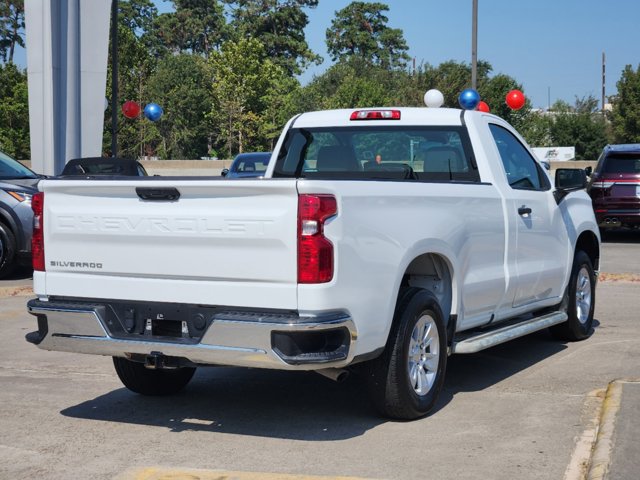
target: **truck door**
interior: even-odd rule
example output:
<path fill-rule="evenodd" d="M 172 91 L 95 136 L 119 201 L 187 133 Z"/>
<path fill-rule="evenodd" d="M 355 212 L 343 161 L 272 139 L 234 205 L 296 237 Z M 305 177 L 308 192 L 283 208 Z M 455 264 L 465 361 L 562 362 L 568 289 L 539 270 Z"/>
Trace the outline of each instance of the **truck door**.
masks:
<path fill-rule="evenodd" d="M 513 299 L 512 307 L 517 307 L 529 304 L 552 297 L 561 297 L 565 274 L 565 267 L 568 261 L 568 244 L 566 230 L 560 227 L 562 221 L 558 207 L 553 197 L 549 178 L 517 137 L 504 127 L 491 123 L 489 127 L 497 146 L 507 179 L 508 187 L 505 191 L 507 222 L 511 234 L 515 236 L 515 261 L 516 283 L 512 285 Z"/>

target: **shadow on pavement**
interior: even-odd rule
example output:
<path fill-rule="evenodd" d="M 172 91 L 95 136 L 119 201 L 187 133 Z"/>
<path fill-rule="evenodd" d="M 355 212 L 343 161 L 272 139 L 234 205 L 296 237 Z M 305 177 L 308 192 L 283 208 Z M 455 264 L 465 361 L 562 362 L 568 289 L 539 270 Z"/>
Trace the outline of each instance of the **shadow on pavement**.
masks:
<path fill-rule="evenodd" d="M 314 441 L 331 441 L 357 437 L 387 421 L 379 416 L 369 400 L 362 377 L 355 373 L 339 384 L 312 372 L 292 372 L 224 367 L 200 368 L 184 392 L 170 397 L 144 397 L 122 388 L 63 410 L 62 415 L 76 418 L 164 427 L 173 432 L 192 431 L 206 431 L 264 437 Z M 551 337 L 546 330 L 472 355 L 455 355 L 450 357 L 445 385 L 432 416 L 448 404 L 458 392 L 481 391 L 562 351 L 567 347 Z"/>
<path fill-rule="evenodd" d="M 620 243 L 625 244 L 640 243 L 640 230 L 620 229 L 613 229 L 611 230 L 601 231 L 601 238 L 603 243 Z"/>
<path fill-rule="evenodd" d="M 2 280 L 0 283 L 5 283 L 14 281 L 19 280 L 31 280 L 33 275 L 33 269 L 29 267 L 19 267 L 21 268 L 16 268 L 13 272 L 4 278 Z"/>

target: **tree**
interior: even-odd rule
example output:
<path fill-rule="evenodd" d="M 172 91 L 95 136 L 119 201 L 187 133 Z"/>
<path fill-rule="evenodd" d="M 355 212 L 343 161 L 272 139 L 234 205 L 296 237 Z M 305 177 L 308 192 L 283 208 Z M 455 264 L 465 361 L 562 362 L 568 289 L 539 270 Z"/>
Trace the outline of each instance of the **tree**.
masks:
<path fill-rule="evenodd" d="M 576 97 L 575 106 L 570 106 L 567 102 L 559 101 L 552 106 L 553 120 L 550 126 L 550 135 L 554 144 L 560 146 L 571 145 L 576 147 L 576 159 L 583 159 L 592 160 L 597 158 L 603 148 L 607 144 L 606 127 L 604 118 L 598 110 L 598 100 L 592 96 L 580 98 Z"/>
<path fill-rule="evenodd" d="M 231 9 L 232 27 L 238 33 L 238 37 L 258 39 L 264 46 L 265 55 L 274 63 L 285 69 L 289 75 L 300 74 L 310 63 L 321 64 L 322 58 L 311 50 L 306 42 L 304 30 L 309 21 L 308 17 L 303 8 L 315 8 L 319 0 L 225 0 Z"/>
<path fill-rule="evenodd" d="M 611 120 L 614 139 L 616 143 L 640 143 L 640 64 L 635 71 L 631 65 L 626 65 L 623 71 L 620 79 L 617 83 L 618 94 L 613 101 L 613 109 L 611 113 Z"/>
<path fill-rule="evenodd" d="M 19 159 L 30 159 L 30 152 L 29 122 L 28 109 L 27 78 L 26 73 L 13 64 L 0 65 L 0 150 Z"/>
<path fill-rule="evenodd" d="M 264 48 L 257 39 L 242 39 L 236 42 L 229 41 L 224 44 L 220 52 L 213 52 L 210 58 L 213 81 L 212 87 L 213 105 L 210 115 L 216 133 L 222 142 L 221 147 L 224 154 L 231 155 L 248 150 L 263 148 L 268 141 L 264 136 L 267 129 L 265 123 L 270 120 L 268 112 L 268 101 L 276 96 L 285 96 L 286 92 L 279 89 L 286 88 L 288 75 L 284 70 L 265 57 Z"/>
<path fill-rule="evenodd" d="M 153 127 L 143 120 L 142 128 L 152 133 L 155 128 L 159 136 L 153 136 L 148 141 L 153 151 L 158 150 L 160 155 L 165 158 L 198 158 L 208 155 L 211 145 L 209 122 L 207 117 L 213 101 L 209 87 L 211 83 L 210 72 L 205 60 L 201 56 L 190 54 L 170 55 L 159 61 L 157 68 L 148 81 L 145 91 L 146 100 L 160 104 L 164 110 L 164 115 Z"/>
<path fill-rule="evenodd" d="M 158 15 L 155 26 L 162 45 L 174 53 L 191 53 L 198 54 L 208 57 L 211 51 L 219 48 L 226 36 L 226 24 L 223 6 L 216 0 L 173 0 L 175 11 Z"/>
<path fill-rule="evenodd" d="M 355 1 L 336 13 L 330 28 L 326 32 L 326 42 L 329 53 L 334 61 L 341 61 L 351 57 L 359 57 L 371 63 L 387 69 L 393 69 L 404 68 L 410 58 L 407 53 L 408 48 L 401 29 L 393 29 L 387 26 L 388 18 L 382 13 L 389 10 L 388 5 L 381 3 L 372 3 Z"/>
<path fill-rule="evenodd" d="M 25 24 L 24 0 L 4 0 L 0 5 L 0 56 L 3 62 L 13 63 L 13 58 L 16 44 L 22 47 L 25 46 L 23 37 Z"/>

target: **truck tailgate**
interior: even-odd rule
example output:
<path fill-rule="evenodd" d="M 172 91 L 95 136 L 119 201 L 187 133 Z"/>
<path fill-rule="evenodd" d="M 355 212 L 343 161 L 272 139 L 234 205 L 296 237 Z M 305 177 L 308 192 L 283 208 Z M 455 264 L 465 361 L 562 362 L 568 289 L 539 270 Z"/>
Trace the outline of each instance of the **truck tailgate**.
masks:
<path fill-rule="evenodd" d="M 44 192 L 44 234 L 46 273 L 36 273 L 34 285 L 38 295 L 121 299 L 269 308 L 296 308 L 297 268 L 296 260 L 297 196 L 295 180 L 243 180 L 239 181 L 167 178 L 142 180 L 44 180 L 39 188 Z M 176 188 L 180 195 L 178 200 L 142 200 L 135 188 Z"/>

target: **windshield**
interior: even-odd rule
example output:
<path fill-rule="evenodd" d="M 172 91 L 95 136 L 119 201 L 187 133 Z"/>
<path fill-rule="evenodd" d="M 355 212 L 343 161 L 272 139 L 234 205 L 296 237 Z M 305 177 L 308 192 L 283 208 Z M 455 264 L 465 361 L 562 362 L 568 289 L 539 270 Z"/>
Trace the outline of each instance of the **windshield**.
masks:
<path fill-rule="evenodd" d="M 379 127 L 369 126 L 364 127 L 344 127 L 293 129 L 289 131 L 276 163 L 274 176 L 293 176 L 306 178 L 416 180 L 440 182 L 459 181 L 480 181 L 465 127 L 431 127 L 392 126 Z"/>
<path fill-rule="evenodd" d="M 0 179 L 34 178 L 38 178 L 38 175 L 17 161 L 0 151 Z"/>
<path fill-rule="evenodd" d="M 270 159 L 270 154 L 265 154 L 263 155 L 238 155 L 233 164 L 231 170 L 240 173 L 265 173 Z"/>

